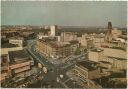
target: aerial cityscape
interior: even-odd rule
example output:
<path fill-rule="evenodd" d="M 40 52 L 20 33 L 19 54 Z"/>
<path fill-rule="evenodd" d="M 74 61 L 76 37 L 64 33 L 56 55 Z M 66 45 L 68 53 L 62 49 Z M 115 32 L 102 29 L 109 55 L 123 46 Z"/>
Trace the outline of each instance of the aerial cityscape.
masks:
<path fill-rule="evenodd" d="M 20 1 L 2 1 L 1 4 L 2 11 L 1 20 L 1 71 L 0 82 L 2 88 L 77 88 L 92 89 L 115 88 L 127 88 L 127 33 L 126 18 L 127 11 L 126 3 L 128 2 L 122 1 L 116 2 L 112 1 L 106 2 L 92 2 L 94 1 L 88 2 L 87 1 L 81 2 L 73 2 L 57 1 L 59 2 L 49 1 L 50 2 L 44 1 L 37 2 L 27 1 L 24 2 Z M 99 10 L 104 8 L 103 12 Z"/>

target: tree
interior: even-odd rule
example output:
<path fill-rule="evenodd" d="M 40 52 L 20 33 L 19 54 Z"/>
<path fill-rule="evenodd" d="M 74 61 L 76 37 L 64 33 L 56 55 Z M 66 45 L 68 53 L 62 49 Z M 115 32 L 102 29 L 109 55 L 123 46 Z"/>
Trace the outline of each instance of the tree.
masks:
<path fill-rule="evenodd" d="M 80 48 L 77 48 L 75 52 L 75 55 L 79 55 L 81 52 Z"/>

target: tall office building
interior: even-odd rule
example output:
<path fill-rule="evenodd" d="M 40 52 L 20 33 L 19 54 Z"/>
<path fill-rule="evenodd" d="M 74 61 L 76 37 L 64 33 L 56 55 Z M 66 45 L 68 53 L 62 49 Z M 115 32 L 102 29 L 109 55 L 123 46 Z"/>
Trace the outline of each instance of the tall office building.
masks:
<path fill-rule="evenodd" d="M 56 32 L 57 26 L 55 25 L 51 26 L 50 25 L 51 35 L 51 36 L 55 36 L 56 34 Z"/>

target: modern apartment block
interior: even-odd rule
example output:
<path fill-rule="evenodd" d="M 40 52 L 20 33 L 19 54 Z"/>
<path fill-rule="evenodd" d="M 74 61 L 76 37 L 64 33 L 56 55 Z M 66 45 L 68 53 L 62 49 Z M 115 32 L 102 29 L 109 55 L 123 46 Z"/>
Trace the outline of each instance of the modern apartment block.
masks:
<path fill-rule="evenodd" d="M 0 81 L 3 82 L 8 78 L 10 77 L 17 76 L 19 74 L 25 75 L 23 73 L 23 72 L 28 70 L 31 69 L 31 65 L 33 65 L 33 61 L 29 55 L 26 49 L 23 49 L 22 42 L 21 40 L 11 40 L 11 43 L 10 41 L 3 44 L 2 43 L 1 50 L 1 72 Z"/>
<path fill-rule="evenodd" d="M 12 77 L 16 76 L 14 77 L 25 77 L 28 75 L 25 75 L 25 72 L 30 70 L 32 65 L 34 65 L 34 61 L 32 59 L 29 55 L 27 51 L 25 50 L 20 50 L 16 51 L 9 51 L 5 56 L 4 53 L 1 57 L 1 78 L 0 78 L 2 83 L 3 82 L 4 82 L 6 78 Z"/>
<path fill-rule="evenodd" d="M 104 50 L 103 49 L 99 49 L 95 48 L 96 49 L 92 49 L 88 51 L 88 60 L 94 61 L 97 62 L 102 61 L 104 58 Z"/>
<path fill-rule="evenodd" d="M 99 63 L 91 61 L 83 61 L 79 62 L 76 64 L 74 69 L 72 70 L 74 70 L 74 74 L 79 77 L 83 79 L 93 79 L 101 77 L 100 76 L 100 70 L 98 68 Z"/>

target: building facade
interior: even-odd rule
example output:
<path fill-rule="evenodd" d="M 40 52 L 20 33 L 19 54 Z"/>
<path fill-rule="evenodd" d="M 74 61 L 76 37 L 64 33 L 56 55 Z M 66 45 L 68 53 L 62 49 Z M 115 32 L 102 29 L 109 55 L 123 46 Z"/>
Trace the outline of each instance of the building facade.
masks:
<path fill-rule="evenodd" d="M 74 74 L 79 77 L 85 79 L 93 79 L 101 77 L 100 76 L 100 72 L 98 68 L 98 63 L 91 61 L 81 61 L 83 62 L 79 62 L 74 66 L 76 67 L 72 70 L 74 70 Z"/>
<path fill-rule="evenodd" d="M 77 40 L 77 37 L 76 32 L 62 32 L 61 35 L 61 41 L 64 42 L 68 42 L 73 40 Z"/>
<path fill-rule="evenodd" d="M 7 51 L 7 54 L 2 54 L 1 59 L 2 57 L 1 62 L 1 73 L 0 80 L 2 84 L 6 79 L 7 79 L 11 77 L 26 77 L 29 75 L 24 74 L 32 68 L 30 67 L 34 65 L 34 62 L 27 52 L 26 50 L 18 50 L 16 51 Z"/>
<path fill-rule="evenodd" d="M 104 51 L 101 49 L 91 49 L 93 50 L 89 50 L 88 53 L 88 60 L 94 61 L 97 62 L 102 61 L 104 58 Z"/>
<path fill-rule="evenodd" d="M 38 40 L 37 43 L 37 49 L 42 53 L 49 57 L 56 58 L 62 58 L 60 57 L 64 58 L 74 53 L 75 51 L 79 45 L 77 41 L 67 42 L 63 42 L 49 41 L 48 43 L 48 40 L 44 41 L 42 40 Z"/>

